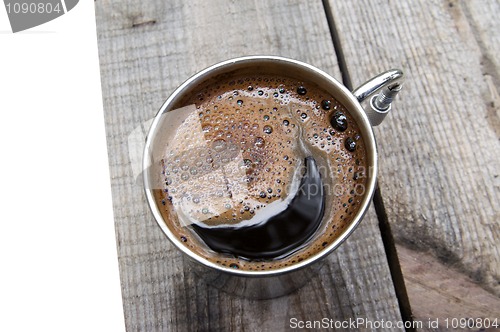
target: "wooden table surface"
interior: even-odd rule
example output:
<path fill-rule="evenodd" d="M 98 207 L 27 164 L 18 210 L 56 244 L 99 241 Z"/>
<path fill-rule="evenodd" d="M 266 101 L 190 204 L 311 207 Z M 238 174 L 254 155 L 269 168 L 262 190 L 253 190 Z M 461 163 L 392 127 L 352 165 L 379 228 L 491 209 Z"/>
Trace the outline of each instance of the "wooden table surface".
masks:
<path fill-rule="evenodd" d="M 128 331 L 238 331 L 281 331 L 291 329 L 290 320 L 311 321 L 326 318 L 341 322 L 362 318 L 375 322 L 422 322 L 421 331 L 442 330 L 446 318 L 497 318 L 500 324 L 500 88 L 500 3 L 496 0 L 455 1 L 324 0 L 226 1 L 181 0 L 121 1 L 96 0 L 95 5 L 107 139 L 125 320 Z M 380 157 L 379 187 L 369 212 L 355 233 L 327 259 L 327 263 L 316 278 L 295 293 L 276 299 L 261 301 L 244 299 L 225 294 L 203 283 L 184 264 L 180 254 L 166 239 L 148 209 L 139 177 L 142 146 L 148 123 L 171 92 L 190 76 L 210 65 L 233 57 L 256 54 L 279 55 L 303 61 L 320 68 L 352 88 L 384 70 L 394 67 L 404 69 L 406 82 L 394 105 L 394 109 L 381 126 L 375 128 Z M 441 325 L 437 329 L 427 323 L 439 318 Z M 360 330 L 373 330 L 368 326 L 358 326 Z M 405 330 L 394 325 L 390 330 Z"/>

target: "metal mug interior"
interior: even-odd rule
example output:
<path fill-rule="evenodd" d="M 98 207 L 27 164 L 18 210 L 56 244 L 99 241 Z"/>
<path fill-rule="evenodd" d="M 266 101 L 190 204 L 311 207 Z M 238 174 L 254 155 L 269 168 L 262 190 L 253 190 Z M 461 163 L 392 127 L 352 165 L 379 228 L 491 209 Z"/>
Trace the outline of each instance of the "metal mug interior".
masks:
<path fill-rule="evenodd" d="M 155 117 L 146 139 L 143 161 L 143 177 L 145 192 L 148 204 L 156 221 L 169 240 L 182 252 L 191 264 L 193 271 L 202 277 L 211 285 L 236 295 L 260 299 L 277 297 L 288 293 L 300 287 L 310 279 L 319 269 L 321 261 L 341 244 L 354 230 L 359 224 L 368 208 L 375 189 L 377 169 L 377 153 L 375 140 L 372 127 L 364 110 L 357 98 L 341 83 L 320 69 L 300 61 L 274 56 L 248 56 L 228 60 L 214 65 L 194 75 L 176 89 L 164 103 Z M 365 194 L 361 201 L 358 211 L 352 221 L 339 237 L 321 251 L 293 265 L 266 271 L 253 271 L 234 269 L 216 264 L 189 250 L 172 232 L 163 218 L 153 195 L 153 189 L 158 188 L 158 176 L 155 172 L 153 156 L 162 145 L 161 131 L 162 121 L 162 115 L 172 110 L 183 97 L 192 93 L 198 87 L 208 80 L 218 76 L 232 73 L 263 73 L 273 75 L 291 77 L 298 80 L 311 82 L 315 83 L 329 93 L 346 108 L 357 123 L 366 146 L 367 178 Z"/>

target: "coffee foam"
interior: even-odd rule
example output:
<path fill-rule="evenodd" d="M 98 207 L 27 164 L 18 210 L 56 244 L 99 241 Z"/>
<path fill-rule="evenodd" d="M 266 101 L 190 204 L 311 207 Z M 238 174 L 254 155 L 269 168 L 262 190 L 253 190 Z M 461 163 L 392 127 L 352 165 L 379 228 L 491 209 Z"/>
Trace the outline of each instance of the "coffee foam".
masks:
<path fill-rule="evenodd" d="M 335 240 L 352 219 L 356 213 L 364 193 L 361 189 L 366 185 L 366 173 L 365 146 L 356 124 L 342 105 L 324 91 L 313 84 L 283 77 L 278 78 L 264 75 L 241 77 L 231 77 L 208 82 L 197 91 L 180 102 L 167 114 L 178 121 L 171 130 L 162 155 L 156 158 L 162 170 L 160 176 L 163 185 L 154 191 L 157 202 L 168 228 L 189 248 L 204 257 L 218 264 L 246 270 L 261 270 L 274 269 L 291 265 L 315 254 Z M 211 227 L 229 225 L 237 227 L 258 223 L 284 209 L 298 188 L 304 158 L 311 154 L 318 163 L 323 181 L 326 197 L 325 215 L 319 230 L 305 245 L 285 257 L 275 260 L 245 260 L 214 252 L 188 227 L 193 223 L 202 223 Z M 343 132 L 334 129 L 329 122 L 334 112 L 342 112 L 347 118 L 347 129 Z M 348 137 L 355 142 L 356 148 L 354 152 L 347 151 L 345 144 Z"/>

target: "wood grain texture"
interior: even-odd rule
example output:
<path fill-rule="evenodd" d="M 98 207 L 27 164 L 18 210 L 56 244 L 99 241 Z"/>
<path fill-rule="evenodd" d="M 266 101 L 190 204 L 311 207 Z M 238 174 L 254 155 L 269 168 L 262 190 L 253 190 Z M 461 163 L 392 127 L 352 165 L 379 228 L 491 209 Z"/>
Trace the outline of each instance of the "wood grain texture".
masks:
<path fill-rule="evenodd" d="M 438 330 L 446 327 L 445 318 L 490 318 L 497 317 L 500 312 L 500 299 L 482 288 L 459 271 L 444 266 L 431 254 L 420 251 L 415 252 L 401 245 L 397 247 L 401 265 L 404 273 L 409 297 L 415 303 L 425 303 L 426 305 L 413 306 L 413 314 L 424 322 L 428 322 L 425 318 L 431 318 L 439 321 Z M 434 280 L 433 284 L 428 282 Z M 457 313 L 462 314 L 457 317 Z"/>
<path fill-rule="evenodd" d="M 380 171 L 379 180 L 389 221 L 397 243 L 414 250 L 406 253 L 420 259 L 420 252 L 425 252 L 437 258 L 443 269 L 450 268 L 465 275 L 459 278 L 469 277 L 493 296 L 500 296 L 500 176 L 499 75 L 499 39 L 500 23 L 497 18 L 500 8 L 498 1 L 366 1 L 332 1 L 330 3 L 351 79 L 355 85 L 361 84 L 363 80 L 391 67 L 401 67 L 407 75 L 407 80 L 393 111 L 382 125 L 376 129 L 380 154 Z M 413 288 L 411 267 L 404 267 L 407 260 L 401 260 L 414 313 L 423 313 L 422 309 L 430 306 L 444 311 L 433 314 L 460 317 L 477 314 L 477 308 L 465 301 L 452 312 L 444 306 L 438 307 L 432 292 L 420 297 L 410 296 L 421 291 Z M 432 272 L 419 279 L 420 286 L 434 289 L 441 281 Z M 446 291 L 451 298 L 459 290 L 450 286 Z M 463 293 L 470 284 L 456 284 Z"/>
<path fill-rule="evenodd" d="M 157 226 L 146 204 L 136 165 L 141 144 L 131 144 L 131 135 L 141 140 L 147 128 L 146 121 L 152 118 L 172 90 L 194 73 L 209 65 L 231 57 L 252 54 L 272 54 L 290 57 L 315 65 L 336 77 L 340 76 L 322 4 L 320 1 L 240 1 L 152 1 L 140 2 L 128 1 L 99 1 L 95 2 L 103 95 L 117 240 L 125 319 L 128 331 L 242 330 L 251 331 L 287 331 L 291 317 L 301 320 L 318 320 L 325 317 L 336 321 L 362 317 L 372 320 L 401 320 L 375 214 L 371 208 L 362 224 L 340 249 L 329 257 L 326 265 L 315 279 L 297 292 L 281 298 L 264 301 L 254 301 L 233 297 L 206 285 L 193 275 L 182 259 Z"/>

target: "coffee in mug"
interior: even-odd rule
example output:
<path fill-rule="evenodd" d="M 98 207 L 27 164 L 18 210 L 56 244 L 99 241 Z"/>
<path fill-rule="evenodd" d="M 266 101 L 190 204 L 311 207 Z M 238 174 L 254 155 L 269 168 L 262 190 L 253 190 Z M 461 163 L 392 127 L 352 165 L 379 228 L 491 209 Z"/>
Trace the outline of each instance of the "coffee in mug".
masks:
<path fill-rule="evenodd" d="M 156 202 L 167 225 L 185 246 L 214 263 L 237 269 L 254 270 L 270 270 L 292 265 L 318 253 L 331 243 L 350 224 L 360 205 L 360 200 L 364 196 L 367 170 L 364 141 L 357 125 L 348 111 L 329 93 L 313 82 L 282 75 L 269 75 L 263 73 L 221 75 L 202 84 L 173 107 L 170 116 L 183 120 L 169 128 L 171 137 L 159 161 L 163 186 L 155 191 Z"/>

